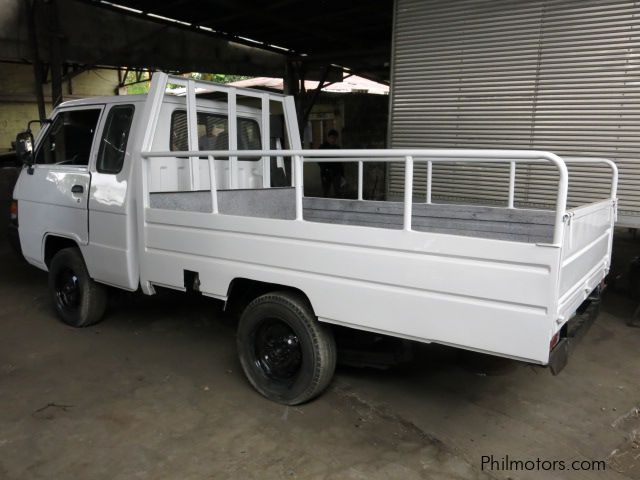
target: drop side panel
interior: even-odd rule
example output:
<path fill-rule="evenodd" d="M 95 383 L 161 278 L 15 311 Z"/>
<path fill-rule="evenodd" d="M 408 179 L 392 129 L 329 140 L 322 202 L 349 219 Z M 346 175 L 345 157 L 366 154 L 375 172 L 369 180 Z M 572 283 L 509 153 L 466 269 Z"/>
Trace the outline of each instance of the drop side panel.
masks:
<path fill-rule="evenodd" d="M 317 315 L 321 320 L 428 342 L 433 341 L 546 364 L 555 306 L 554 300 L 560 249 L 549 246 L 430 233 L 385 230 L 376 228 L 150 209 L 146 209 L 146 246 L 143 261 L 146 280 L 158 285 L 183 289 L 183 270 L 199 271 L 202 292 L 223 299 L 233 278 L 246 278 L 296 287 L 308 294 Z"/>

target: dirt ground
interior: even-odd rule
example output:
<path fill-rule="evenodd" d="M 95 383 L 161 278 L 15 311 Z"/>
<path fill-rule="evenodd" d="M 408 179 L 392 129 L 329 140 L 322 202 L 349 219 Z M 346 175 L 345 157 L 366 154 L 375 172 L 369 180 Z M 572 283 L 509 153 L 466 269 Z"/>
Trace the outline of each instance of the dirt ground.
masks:
<path fill-rule="evenodd" d="M 366 479 L 550 479 L 640 479 L 640 329 L 625 325 L 636 304 L 624 294 L 624 279 L 606 293 L 602 314 L 570 358 L 568 368 L 554 378 L 547 369 L 431 345 L 418 346 L 416 359 L 406 365 L 384 370 L 340 366 L 329 390 L 318 400 L 294 409 L 274 404 L 255 394 L 243 376 L 235 353 L 234 320 L 224 315 L 215 301 L 174 294 L 153 298 L 124 294 L 113 298 L 105 322 L 89 329 L 72 329 L 56 319 L 46 288 L 46 274 L 17 260 L 7 246 L 0 244 L 0 479 Z M 616 243 L 615 270 L 623 271 L 630 255 L 640 254 L 640 241 L 621 234 Z M 539 463 L 537 469 L 501 468 L 506 459 Z M 571 464 L 576 459 L 591 470 L 573 471 Z M 602 459 L 607 470 L 592 471 Z M 554 460 L 558 462 L 553 470 L 545 469 Z"/>

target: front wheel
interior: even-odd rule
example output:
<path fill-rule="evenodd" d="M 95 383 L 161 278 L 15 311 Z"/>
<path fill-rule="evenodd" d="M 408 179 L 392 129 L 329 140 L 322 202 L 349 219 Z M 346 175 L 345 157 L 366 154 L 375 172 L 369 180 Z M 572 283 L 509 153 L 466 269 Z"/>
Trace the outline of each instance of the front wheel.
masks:
<path fill-rule="evenodd" d="M 96 282 L 90 277 L 80 251 L 76 248 L 67 248 L 59 251 L 53 258 L 49 267 L 49 288 L 57 311 L 62 320 L 67 324 L 76 327 L 85 327 L 97 323 L 102 319 L 107 303 L 107 291 L 105 286 Z"/>
<path fill-rule="evenodd" d="M 327 387 L 332 379 L 336 363 L 336 350 L 335 343 L 331 330 L 318 322 L 309 304 L 302 296 L 289 292 L 275 292 L 263 295 L 252 301 L 243 312 L 239 323 L 237 335 L 237 345 L 241 364 L 248 379 L 257 391 L 269 399 L 285 405 L 297 405 L 313 399 Z"/>

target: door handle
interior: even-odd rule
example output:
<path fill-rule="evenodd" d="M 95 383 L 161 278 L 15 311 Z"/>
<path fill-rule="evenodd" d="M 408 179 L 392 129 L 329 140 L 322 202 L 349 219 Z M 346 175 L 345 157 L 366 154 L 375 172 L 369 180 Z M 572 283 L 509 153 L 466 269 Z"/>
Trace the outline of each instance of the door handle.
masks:
<path fill-rule="evenodd" d="M 83 193 L 84 191 L 84 187 L 81 185 L 75 185 L 71 188 L 71 192 L 74 193 Z"/>

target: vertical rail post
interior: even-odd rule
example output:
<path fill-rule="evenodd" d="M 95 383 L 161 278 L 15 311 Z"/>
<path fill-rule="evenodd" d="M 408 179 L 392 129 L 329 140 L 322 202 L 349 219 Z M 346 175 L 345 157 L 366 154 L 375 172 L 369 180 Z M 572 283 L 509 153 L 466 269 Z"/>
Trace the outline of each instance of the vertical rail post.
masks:
<path fill-rule="evenodd" d="M 140 190 L 142 193 L 142 200 L 141 204 L 143 211 L 150 207 L 150 198 L 151 188 L 149 184 L 150 173 L 152 157 L 142 156 L 140 158 Z M 145 223 L 146 219 L 145 217 L 142 217 L 143 221 L 140 223 Z"/>
<path fill-rule="evenodd" d="M 515 189 L 516 167 L 516 162 L 511 160 L 510 165 L 509 185 L 508 198 L 508 208 L 513 209 L 514 207 Z"/>
<path fill-rule="evenodd" d="M 297 118 L 297 110 L 293 96 L 287 95 L 289 96 L 282 97 L 282 105 L 285 116 L 285 136 L 288 148 L 294 150 L 301 150 L 302 147 Z M 295 186 L 296 167 L 296 163 L 293 157 L 291 157 L 291 186 Z"/>
<path fill-rule="evenodd" d="M 264 150 L 268 150 L 271 148 L 270 141 L 270 103 L 268 94 L 263 94 L 261 97 L 261 141 L 262 146 L 260 147 Z M 271 180 L 270 176 L 271 170 L 271 156 L 262 156 L 263 168 L 263 188 L 271 188 Z"/>
<path fill-rule="evenodd" d="M 292 167 L 294 168 L 295 180 L 295 187 L 296 209 L 296 220 L 303 221 L 303 164 L 302 157 L 299 155 L 294 155 L 292 158 Z"/>
<path fill-rule="evenodd" d="M 412 214 L 413 179 L 413 156 L 405 156 L 405 174 L 404 197 L 404 213 L 403 228 L 406 232 L 411 230 Z"/>
<path fill-rule="evenodd" d="M 144 105 L 143 118 L 147 118 L 148 122 L 144 127 L 142 141 L 140 147 L 141 152 L 147 152 L 152 150 L 159 116 L 165 93 L 168 78 L 167 74 L 158 71 L 153 77 L 147 99 Z M 151 168 L 149 159 L 139 162 L 140 176 L 142 183 L 142 188 L 136 192 L 141 192 L 142 198 L 137 199 L 142 210 L 138 212 L 142 220 L 141 225 L 145 222 L 144 209 L 149 208 L 149 194 L 150 188 L 148 184 L 148 178 L 150 175 L 148 171 Z M 139 238 L 144 238 L 141 234 Z"/>
<path fill-rule="evenodd" d="M 426 203 L 431 205 L 432 201 L 432 161 L 428 161 L 427 164 L 427 175 L 426 196 Z"/>
<path fill-rule="evenodd" d="M 141 155 L 140 162 L 133 162 L 136 174 L 138 173 L 142 188 L 134 189 L 137 213 L 137 251 L 139 262 L 136 262 L 141 289 L 146 294 L 156 293 L 148 278 L 147 247 L 147 229 L 146 210 L 150 205 L 149 193 L 150 187 L 148 181 L 148 170 L 151 159 Z M 157 126 L 168 80 L 168 75 L 158 71 L 153 77 L 148 95 L 143 107 L 142 118 L 147 120 L 146 125 L 141 126 L 142 135 L 134 135 L 136 144 L 133 151 L 148 152 L 152 150 Z M 134 266 L 134 276 L 136 271 Z"/>
<path fill-rule="evenodd" d="M 613 202 L 613 214 L 611 236 L 610 241 L 612 241 L 613 229 L 613 225 L 618 219 L 618 207 L 617 194 L 618 174 L 618 170 L 617 165 L 613 162 L 607 159 L 607 162 L 611 169 L 612 173 L 612 181 L 610 193 L 610 196 Z"/>
<path fill-rule="evenodd" d="M 358 200 L 363 200 L 363 161 L 361 160 L 359 161 L 358 162 Z"/>
<path fill-rule="evenodd" d="M 559 174 L 555 215 L 553 239 L 553 245 L 561 245 L 563 240 L 568 190 L 568 171 L 565 163 L 561 158 L 554 154 L 550 153 L 543 153 L 542 158 L 546 159 L 552 162 L 557 166 Z"/>
<path fill-rule="evenodd" d="M 187 80 L 187 104 L 188 148 L 192 151 L 198 151 L 199 149 L 197 122 L 197 111 L 194 80 Z M 190 190 L 198 190 L 200 187 L 199 157 L 189 157 L 189 175 Z"/>
<path fill-rule="evenodd" d="M 212 213 L 217 214 L 218 212 L 217 191 L 216 178 L 215 167 L 215 163 L 213 155 L 208 155 L 209 174 L 212 205 Z"/>
<path fill-rule="evenodd" d="M 616 200 L 617 196 L 618 174 L 618 170 L 617 166 L 614 162 L 607 159 L 606 164 L 608 164 L 611 170 L 612 174 L 611 184 L 610 195 L 613 200 Z"/>
<path fill-rule="evenodd" d="M 237 120 L 236 97 L 236 92 L 234 88 L 230 88 L 228 92 L 228 138 L 229 142 L 228 149 L 232 151 L 237 150 Z M 238 159 L 237 155 L 231 155 L 228 157 L 229 169 L 229 189 L 238 189 Z"/>

